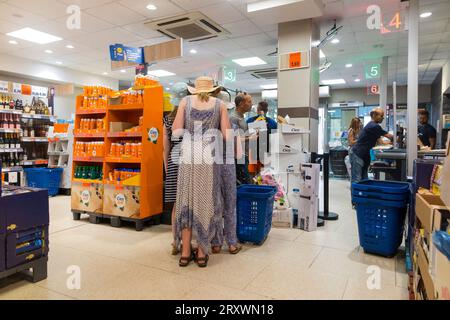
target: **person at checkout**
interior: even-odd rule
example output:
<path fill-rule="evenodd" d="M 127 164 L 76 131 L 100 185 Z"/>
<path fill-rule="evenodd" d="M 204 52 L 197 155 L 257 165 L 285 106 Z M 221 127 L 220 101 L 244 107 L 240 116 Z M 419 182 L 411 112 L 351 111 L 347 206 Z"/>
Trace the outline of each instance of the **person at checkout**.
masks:
<path fill-rule="evenodd" d="M 420 110 L 419 113 L 419 121 L 420 125 L 418 127 L 418 137 L 423 147 L 428 147 L 432 150 L 435 149 L 436 145 L 436 137 L 437 133 L 435 128 L 427 122 L 429 122 L 429 112 L 426 110 Z"/>
<path fill-rule="evenodd" d="M 350 152 L 351 174 L 351 182 L 358 182 L 365 179 L 368 179 L 368 171 L 371 160 L 370 153 L 371 149 L 375 147 L 382 137 L 387 138 L 392 141 L 394 137 L 383 129 L 380 125 L 383 121 L 385 116 L 383 108 L 375 108 L 370 112 L 371 120 L 362 130 L 355 145 L 351 148 Z"/>

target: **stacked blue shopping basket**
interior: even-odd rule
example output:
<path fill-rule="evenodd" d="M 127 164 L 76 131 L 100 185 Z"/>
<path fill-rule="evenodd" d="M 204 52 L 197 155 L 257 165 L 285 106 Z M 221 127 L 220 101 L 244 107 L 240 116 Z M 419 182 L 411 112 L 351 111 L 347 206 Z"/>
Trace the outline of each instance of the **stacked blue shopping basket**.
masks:
<path fill-rule="evenodd" d="M 276 193 L 276 187 L 271 186 L 249 185 L 240 185 L 237 190 L 237 236 L 240 242 L 251 242 L 257 244 L 262 244 L 266 238 L 271 229 L 274 200 L 274 197 Z"/>
<path fill-rule="evenodd" d="M 365 252 L 390 257 L 394 256 L 397 252 L 398 248 L 402 242 L 403 234 L 404 222 L 411 195 L 410 183 L 369 180 L 365 180 L 358 183 L 352 183 L 352 202 L 356 205 L 360 243 Z"/>

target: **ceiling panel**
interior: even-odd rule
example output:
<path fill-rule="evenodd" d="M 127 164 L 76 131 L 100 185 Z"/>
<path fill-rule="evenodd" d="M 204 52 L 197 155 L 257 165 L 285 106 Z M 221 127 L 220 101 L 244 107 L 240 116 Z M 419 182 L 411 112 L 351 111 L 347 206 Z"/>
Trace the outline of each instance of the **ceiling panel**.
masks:
<path fill-rule="evenodd" d="M 164 18 L 167 17 L 184 13 L 187 11 L 175 4 L 167 0 L 122 0 L 118 2 L 128 8 L 133 10 L 138 13 L 145 16 L 146 18 L 151 20 Z M 158 10 L 150 10 L 146 9 L 147 4 L 152 4 L 156 6 Z"/>
<path fill-rule="evenodd" d="M 224 2 L 201 8 L 200 11 L 208 17 L 217 23 L 221 24 L 225 24 L 244 20 L 247 18 L 243 15 L 228 2 Z"/>
<path fill-rule="evenodd" d="M 224 24 L 223 27 L 231 33 L 232 33 L 233 37 L 237 37 L 255 34 L 261 33 L 261 30 L 254 24 L 248 20 L 243 20 L 245 21 L 241 21 L 228 24 Z"/>
<path fill-rule="evenodd" d="M 76 5 L 80 7 L 82 9 L 86 9 L 103 5 L 104 4 L 112 2 L 112 0 L 57 0 L 61 3 L 68 5 Z"/>
<path fill-rule="evenodd" d="M 22 10 L 26 10 L 40 16 L 45 18 L 54 19 L 59 17 L 68 16 L 66 11 L 68 6 L 61 3 L 56 0 L 8 0 L 6 3 L 10 4 L 15 7 L 19 8 Z"/>
<path fill-rule="evenodd" d="M 172 2 L 178 5 L 186 10 L 191 10 L 200 8 L 223 2 L 222 0 L 172 0 Z"/>
<path fill-rule="evenodd" d="M 117 3 L 110 3 L 108 4 L 93 8 L 87 10 L 87 12 L 93 16 L 99 18 L 108 22 L 115 25 L 120 26 L 135 23 L 139 21 L 143 21 L 147 18 L 145 16 L 134 11 L 124 6 Z"/>
<path fill-rule="evenodd" d="M 81 24 L 81 31 L 88 33 L 91 33 L 100 31 L 112 28 L 115 26 L 101 19 L 93 16 L 85 12 L 82 13 Z M 60 18 L 55 20 L 57 22 L 61 24 L 61 25 L 65 25 L 66 23 L 66 19 L 64 18 Z M 76 30 L 74 30 L 74 34 L 69 36 L 72 38 L 76 36 Z"/>

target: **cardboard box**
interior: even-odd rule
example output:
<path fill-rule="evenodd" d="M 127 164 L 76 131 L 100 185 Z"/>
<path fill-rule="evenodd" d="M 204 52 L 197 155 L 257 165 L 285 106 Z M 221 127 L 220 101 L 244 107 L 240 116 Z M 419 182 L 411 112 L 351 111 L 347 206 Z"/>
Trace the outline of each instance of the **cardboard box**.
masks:
<path fill-rule="evenodd" d="M 123 132 L 128 129 L 130 129 L 136 126 L 131 123 L 125 122 L 110 122 L 110 126 L 109 129 L 110 133 Z"/>
<path fill-rule="evenodd" d="M 281 131 L 282 133 L 293 134 L 299 134 L 310 133 L 310 130 L 309 130 L 302 128 L 296 127 L 292 125 L 286 124 L 281 124 Z"/>
<path fill-rule="evenodd" d="M 433 232 L 436 231 L 447 231 L 447 229 L 450 223 L 450 211 L 440 209 L 442 210 L 435 210 L 434 215 L 434 219 Z"/>
<path fill-rule="evenodd" d="M 313 188 L 314 192 L 314 194 L 318 196 L 320 193 L 319 186 L 320 188 L 320 171 L 321 165 L 319 164 L 314 164 L 304 163 L 306 164 L 301 164 L 301 165 L 300 169 L 302 174 L 305 185 L 306 185 Z"/>
<path fill-rule="evenodd" d="M 447 156 L 444 163 L 443 169 L 441 175 L 441 179 L 442 183 L 440 187 L 440 189 L 441 197 L 444 203 L 449 207 L 450 207 L 450 156 Z M 449 136 L 449 142 L 450 140 L 450 134 Z"/>
<path fill-rule="evenodd" d="M 435 284 L 436 296 L 438 300 L 450 300 L 450 262 L 447 258 L 441 251 L 436 248 L 434 248 L 435 251 L 434 256 L 435 278 Z"/>
<path fill-rule="evenodd" d="M 439 196 L 431 195 L 424 195 L 416 194 L 416 218 L 419 219 L 426 232 L 431 233 L 433 229 L 433 224 L 434 214 L 435 210 L 446 209 L 445 203 L 441 199 Z"/>
<path fill-rule="evenodd" d="M 140 187 L 133 186 L 119 185 L 105 185 L 104 196 L 105 197 L 104 204 L 104 214 L 115 216 L 118 216 L 130 218 L 139 218 L 140 214 Z"/>
<path fill-rule="evenodd" d="M 422 247 L 418 244 L 417 243 L 415 249 L 417 253 L 417 263 L 419 268 L 420 274 L 424 284 L 428 300 L 433 300 L 436 298 L 435 295 L 435 288 L 434 283 L 430 274 L 430 267 L 429 262 Z"/>
<path fill-rule="evenodd" d="M 298 215 L 298 223 L 297 227 L 301 229 L 309 232 L 317 230 L 317 222 L 319 210 L 319 203 L 316 195 L 310 197 L 300 196 L 299 202 Z"/>
<path fill-rule="evenodd" d="M 293 212 L 292 208 L 288 208 L 284 210 L 275 210 L 273 211 L 272 222 L 272 226 L 276 228 L 292 228 L 293 226 Z"/>
<path fill-rule="evenodd" d="M 71 206 L 72 210 L 76 210 L 85 212 L 98 213 L 103 213 L 103 202 L 104 188 L 102 184 L 89 183 L 73 182 L 71 190 Z"/>

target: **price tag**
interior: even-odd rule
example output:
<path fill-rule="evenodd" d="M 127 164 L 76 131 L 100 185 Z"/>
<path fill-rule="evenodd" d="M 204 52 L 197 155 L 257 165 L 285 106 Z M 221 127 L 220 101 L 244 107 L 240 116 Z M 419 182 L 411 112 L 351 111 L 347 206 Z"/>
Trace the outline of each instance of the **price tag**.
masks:
<path fill-rule="evenodd" d="M 9 89 L 8 86 L 8 82 L 4 81 L 0 81 L 0 92 L 4 93 L 8 93 Z"/>
<path fill-rule="evenodd" d="M 301 66 L 301 53 L 299 52 L 295 52 L 297 53 L 291 53 L 289 56 L 289 67 L 293 69 L 302 67 Z"/>
<path fill-rule="evenodd" d="M 22 93 L 22 85 L 18 83 L 13 83 L 13 93 L 20 94 Z"/>

